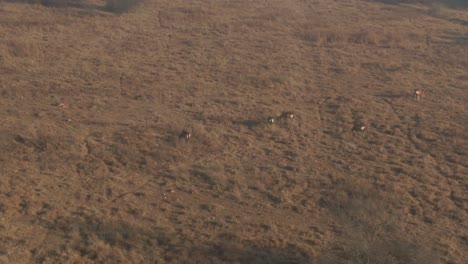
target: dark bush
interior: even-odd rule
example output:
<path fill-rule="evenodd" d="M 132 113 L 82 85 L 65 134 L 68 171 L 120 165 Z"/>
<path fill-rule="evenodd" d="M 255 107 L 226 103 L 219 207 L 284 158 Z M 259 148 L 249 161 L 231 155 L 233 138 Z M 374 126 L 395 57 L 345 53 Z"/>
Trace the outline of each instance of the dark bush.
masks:
<path fill-rule="evenodd" d="M 105 3 L 106 1 L 105 9 L 108 11 L 118 13 L 122 13 L 128 11 L 143 1 L 141 0 L 106 0 Z"/>

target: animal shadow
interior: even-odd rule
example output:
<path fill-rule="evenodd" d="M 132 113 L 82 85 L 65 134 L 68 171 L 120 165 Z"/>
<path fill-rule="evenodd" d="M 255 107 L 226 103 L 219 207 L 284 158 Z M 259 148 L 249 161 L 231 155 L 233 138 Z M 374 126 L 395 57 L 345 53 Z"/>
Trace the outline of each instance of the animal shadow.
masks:
<path fill-rule="evenodd" d="M 245 120 L 243 121 L 237 122 L 238 124 L 248 127 L 250 129 L 251 129 L 260 125 L 266 122 L 262 122 L 258 120 Z"/>
<path fill-rule="evenodd" d="M 383 92 L 375 95 L 378 97 L 387 98 L 393 99 L 394 98 L 400 98 L 406 96 L 402 93 L 398 93 L 391 91 L 385 91 Z"/>

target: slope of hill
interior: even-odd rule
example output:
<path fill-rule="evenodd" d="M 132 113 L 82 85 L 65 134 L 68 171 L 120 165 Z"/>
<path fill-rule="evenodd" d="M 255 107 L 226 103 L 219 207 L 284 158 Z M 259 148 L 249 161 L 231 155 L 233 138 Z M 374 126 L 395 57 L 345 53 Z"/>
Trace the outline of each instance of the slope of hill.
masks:
<path fill-rule="evenodd" d="M 108 12 L 103 1 L 69 1 L 69 5 L 46 5 L 10 0 L 0 2 L 0 119 L 0 263 L 423 263 L 462 263 L 467 257 L 468 108 L 468 12 L 460 0 L 447 5 L 355 0 L 279 0 L 259 1 L 237 0 L 147 0 L 123 13 Z M 297 118 L 268 126 L 267 117 L 293 110 Z M 188 144 L 177 137 L 184 128 L 193 134 Z M 354 124 L 360 122 L 366 126 L 364 135 L 351 132 Z M 414 89 L 423 87 L 425 94 L 419 102 L 413 98 Z"/>

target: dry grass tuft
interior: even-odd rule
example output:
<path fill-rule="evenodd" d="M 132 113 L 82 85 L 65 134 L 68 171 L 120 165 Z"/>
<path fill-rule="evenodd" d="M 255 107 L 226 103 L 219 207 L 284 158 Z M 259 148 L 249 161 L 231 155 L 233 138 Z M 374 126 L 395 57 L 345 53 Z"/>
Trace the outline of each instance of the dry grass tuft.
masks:
<path fill-rule="evenodd" d="M 24 37 L 16 39 L 0 41 L 0 49 L 3 51 L 0 51 L 0 57 L 11 60 L 17 58 L 31 58 L 29 59 L 37 58 L 41 53 L 41 45 L 36 41 L 28 37 Z"/>
<path fill-rule="evenodd" d="M 404 47 L 406 48 L 421 45 L 424 39 L 420 34 L 413 32 L 392 31 L 381 29 L 371 29 L 361 30 L 357 32 L 347 32 L 335 29 L 329 29 L 325 30 L 306 30 L 301 34 L 301 38 L 307 42 L 319 47 L 328 46 L 355 45 L 359 45 L 396 48 L 397 47 Z"/>

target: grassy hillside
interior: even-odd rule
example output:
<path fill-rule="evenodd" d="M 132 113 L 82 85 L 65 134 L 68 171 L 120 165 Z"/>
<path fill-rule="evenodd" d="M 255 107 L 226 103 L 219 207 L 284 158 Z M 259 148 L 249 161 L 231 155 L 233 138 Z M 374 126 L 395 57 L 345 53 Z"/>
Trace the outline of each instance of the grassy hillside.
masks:
<path fill-rule="evenodd" d="M 467 258 L 468 110 L 468 11 L 462 1 L 419 3 L 412 1 L 318 0 L 259 1 L 237 0 L 144 0 L 134 5 L 124 1 L 7 1 L 0 1 L 0 219 L 0 263 L 461 263 Z M 291 110 L 297 118 L 269 125 L 266 118 Z M 193 134 L 188 144 L 177 137 L 183 129 Z M 357 122 L 367 127 L 362 135 L 351 130 Z M 418 87 L 426 92 L 420 101 L 415 101 L 413 94 Z"/>

